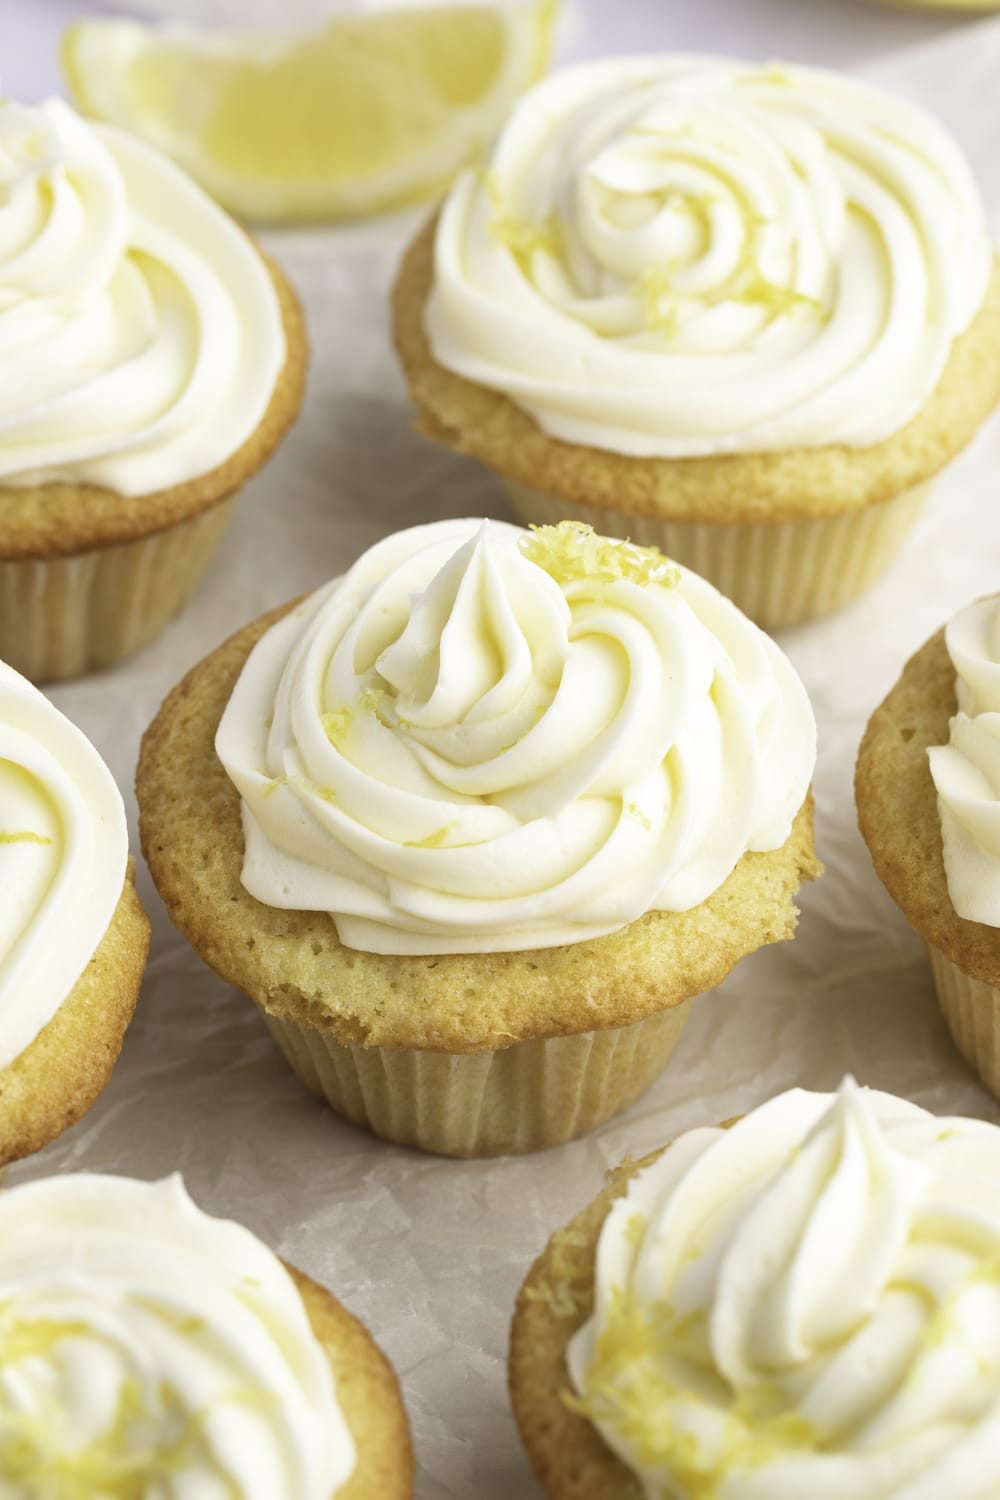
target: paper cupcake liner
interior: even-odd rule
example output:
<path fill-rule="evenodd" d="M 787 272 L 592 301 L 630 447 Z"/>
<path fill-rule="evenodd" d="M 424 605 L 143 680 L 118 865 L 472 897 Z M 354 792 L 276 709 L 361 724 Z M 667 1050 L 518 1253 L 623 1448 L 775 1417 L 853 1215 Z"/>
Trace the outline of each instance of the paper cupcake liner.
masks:
<path fill-rule="evenodd" d="M 106 667 L 139 649 L 163 629 L 197 587 L 237 502 L 235 495 L 199 515 L 134 542 L 64 558 L 0 561 L 0 657 L 33 682 L 55 681 Z"/>
<path fill-rule="evenodd" d="M 517 1043 L 506 1049 L 469 1054 L 343 1045 L 316 1028 L 265 1014 L 271 1032 L 296 1075 L 339 1114 L 391 1142 L 453 1157 L 477 1157 L 529 1152 L 555 1146 L 593 1129 L 635 1100 L 657 1077 L 675 1048 L 691 1010 L 692 999 L 626 1027 Z"/>
<path fill-rule="evenodd" d="M 966 974 L 942 953 L 930 944 L 924 944 L 933 973 L 940 1006 L 957 1049 L 993 1094 L 1000 1098 L 1000 991 Z"/>
<path fill-rule="evenodd" d="M 675 522 L 571 503 L 505 480 L 515 513 L 524 523 L 551 524 L 570 518 L 591 524 L 599 534 L 628 537 L 641 545 L 654 546 L 711 582 L 761 627 L 773 629 L 794 625 L 842 607 L 868 588 L 888 566 L 927 498 L 929 482 L 905 491 L 888 501 L 836 516 L 788 522 L 723 525 Z"/>

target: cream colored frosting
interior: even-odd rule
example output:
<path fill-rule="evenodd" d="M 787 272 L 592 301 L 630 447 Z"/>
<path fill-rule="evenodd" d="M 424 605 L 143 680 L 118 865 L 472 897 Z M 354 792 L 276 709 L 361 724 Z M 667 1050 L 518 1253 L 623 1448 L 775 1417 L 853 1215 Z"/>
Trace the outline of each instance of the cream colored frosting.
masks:
<path fill-rule="evenodd" d="M 906 1101 L 859 1088 L 848 1079 L 835 1096 L 791 1090 L 751 1113 L 729 1130 L 712 1128 L 689 1131 L 633 1179 L 607 1215 L 597 1251 L 594 1315 L 569 1343 L 568 1366 L 584 1412 L 656 1500 L 994 1500 L 1000 1481 L 1000 1130 L 976 1119 L 936 1118 Z"/>
<path fill-rule="evenodd" d="M 286 355 L 280 308 L 266 268 L 246 236 L 203 192 L 161 154 L 119 130 L 85 122 L 60 100 L 35 105 L 0 102 L 0 363 L 0 487 L 65 481 L 102 486 L 131 497 L 177 485 L 218 467 L 250 437 L 265 412 Z"/>
<path fill-rule="evenodd" d="M 128 857 L 126 818 L 122 799 L 110 772 L 86 737 L 22 676 L 0 661 L 0 1068 L 5 1067 L 33 1041 L 62 1003 L 86 967 L 105 932 L 122 893 Z"/>
<path fill-rule="evenodd" d="M 656 56 L 599 61 L 559 72 L 524 96 L 501 136 L 485 174 L 468 170 L 452 189 L 439 220 L 426 326 L 435 360 L 458 374 L 509 396 L 554 437 L 630 455 L 674 457 L 843 444 L 862 448 L 889 437 L 918 412 L 938 383 L 953 342 L 981 307 L 993 263 L 983 208 L 968 165 L 943 128 L 912 104 L 843 75 L 799 67 L 763 67 L 704 57 Z"/>
<path fill-rule="evenodd" d="M 0 1497 L 4 1500 L 97 1500 L 104 1496 L 152 1500 L 332 1500 L 354 1468 L 355 1447 L 336 1399 L 331 1369 L 294 1284 L 276 1256 L 243 1226 L 207 1216 L 191 1202 L 178 1175 L 151 1184 L 119 1177 L 79 1174 L 41 1180 L 0 1194 Z"/>
<path fill-rule="evenodd" d="M 950 898 L 958 916 L 1000 928 L 1000 601 L 992 597 L 971 605 L 952 619 L 944 635 L 955 672 L 959 712 L 949 720 L 949 744 L 928 749 L 931 774 L 937 791 L 945 868 Z"/>
<path fill-rule="evenodd" d="M 615 931 L 651 909 L 687 910 L 715 891 L 746 851 L 780 847 L 807 792 L 815 757 L 815 724 L 803 687 L 778 647 L 710 585 L 652 551 L 603 540 L 570 523 L 532 533 L 500 522 L 444 521 L 397 533 L 372 548 L 346 573 L 272 627 L 252 651 L 220 723 L 215 748 L 243 799 L 246 890 L 270 906 L 330 912 L 345 945 L 379 953 L 492 952 L 563 944 Z"/>

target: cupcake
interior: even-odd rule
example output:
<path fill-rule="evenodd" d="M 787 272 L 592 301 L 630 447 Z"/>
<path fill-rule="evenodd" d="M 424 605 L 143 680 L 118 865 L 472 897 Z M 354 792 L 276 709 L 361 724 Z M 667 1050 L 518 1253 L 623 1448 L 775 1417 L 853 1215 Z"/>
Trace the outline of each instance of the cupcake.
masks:
<path fill-rule="evenodd" d="M 796 888 L 818 873 L 810 825 L 815 723 L 803 687 L 780 650 L 712 587 L 651 550 L 602 539 L 571 523 L 530 532 L 506 524 L 460 519 L 394 533 L 310 599 L 252 623 L 196 667 L 168 698 L 144 740 L 137 781 L 144 851 L 171 918 L 218 974 L 254 998 L 287 1059 L 305 1083 L 349 1119 L 399 1143 L 459 1156 L 539 1149 L 582 1133 L 632 1101 L 665 1066 L 696 995 L 720 982 L 742 956 L 794 932 Z"/>
<path fill-rule="evenodd" d="M 1000 1289 L 996 1275 L 1000 1230 L 1000 1130 L 979 1120 L 936 1117 L 906 1101 L 846 1081 L 835 1095 L 791 1091 L 776 1097 L 731 1127 L 693 1129 L 642 1163 L 624 1163 L 593 1203 L 552 1238 L 522 1287 L 511 1331 L 510 1384 L 517 1424 L 536 1473 L 551 1500 L 797 1500 L 809 1495 L 872 1500 L 979 1500 L 1000 1490 L 1000 1455 L 993 1437 L 1000 1414 Z"/>
<path fill-rule="evenodd" d="M 199 1211 L 177 1175 L 155 1183 L 82 1173 L 42 1180 L 9 1190 L 0 1197 L 0 1472 L 10 1496 L 174 1498 L 184 1500 L 410 1500 L 412 1463 L 406 1418 L 393 1370 L 365 1329 L 328 1291 L 280 1260 L 246 1228 Z"/>
<path fill-rule="evenodd" d="M 6 379 L 0 391 L 0 656 L 35 681 L 62 678 L 108 665 L 144 644 L 166 624 L 196 586 L 234 506 L 237 492 L 273 450 L 300 406 L 306 354 L 304 329 L 294 294 L 280 272 L 200 189 L 158 152 L 115 128 L 86 123 L 58 99 L 36 106 L 0 101 L 0 339 Z"/>
<path fill-rule="evenodd" d="M 84 1115 L 107 1084 L 137 999 L 149 943 L 149 924 L 135 891 L 122 798 L 110 773 L 87 738 L 21 676 L 0 661 L 0 1166 L 41 1148 Z"/>
<path fill-rule="evenodd" d="M 543 80 L 517 106 L 484 171 L 466 171 L 405 257 L 395 291 L 395 338 L 424 433 L 490 466 L 506 482 L 517 515 L 536 522 L 572 518 L 655 546 L 704 575 L 761 625 L 777 628 L 838 608 L 881 573 L 922 505 L 929 480 L 969 441 L 1000 395 L 1000 282 L 976 185 L 958 148 L 934 120 L 909 103 L 836 73 L 684 56 L 602 59 Z"/>
<path fill-rule="evenodd" d="M 927 948 L 939 1001 L 956 1045 L 994 1094 L 1000 1097 L 1000 716 L 1000 595 L 980 600 L 959 613 L 909 660 L 900 679 L 870 719 L 859 751 L 855 783 L 859 824 L 879 877 Z"/>

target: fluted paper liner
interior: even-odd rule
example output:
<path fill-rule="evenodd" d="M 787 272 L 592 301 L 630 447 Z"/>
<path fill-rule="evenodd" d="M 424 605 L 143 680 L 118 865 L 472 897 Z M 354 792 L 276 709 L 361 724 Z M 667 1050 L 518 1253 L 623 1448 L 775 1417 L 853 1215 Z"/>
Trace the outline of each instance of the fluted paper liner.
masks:
<path fill-rule="evenodd" d="M 925 502 L 931 484 L 922 484 L 881 503 L 841 515 L 784 522 L 725 525 L 676 522 L 576 504 L 506 481 L 513 508 L 523 523 L 554 524 L 567 518 L 589 523 L 600 535 L 625 536 L 642 545 L 653 546 L 711 582 L 755 622 L 768 630 L 790 626 L 841 608 L 871 585 L 888 566 Z"/>
<path fill-rule="evenodd" d="M 966 974 L 940 951 L 930 944 L 925 944 L 936 986 L 938 1001 L 957 1049 L 993 1094 L 1000 1098 L 1000 991 Z"/>
<path fill-rule="evenodd" d="M 338 1044 L 321 1029 L 265 1014 L 270 1030 L 298 1078 L 348 1120 L 394 1143 L 454 1157 L 478 1157 L 535 1151 L 560 1144 L 593 1129 L 634 1101 L 658 1076 L 676 1046 L 691 1011 L 693 998 L 626 1027 L 516 1043 L 505 1049 L 467 1054 Z"/>
<path fill-rule="evenodd" d="M 0 658 L 34 682 L 56 681 L 106 667 L 139 649 L 159 633 L 184 604 L 201 579 L 236 504 L 235 495 L 200 514 L 131 543 L 63 558 L 0 561 Z"/>

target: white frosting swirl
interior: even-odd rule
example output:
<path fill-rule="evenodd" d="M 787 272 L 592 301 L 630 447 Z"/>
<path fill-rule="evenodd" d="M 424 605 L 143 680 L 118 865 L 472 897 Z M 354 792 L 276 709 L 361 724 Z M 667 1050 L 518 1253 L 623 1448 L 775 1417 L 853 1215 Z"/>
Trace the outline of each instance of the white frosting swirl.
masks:
<path fill-rule="evenodd" d="M 20 487 L 62 481 L 98 485 L 128 496 L 153 492 L 207 473 L 233 454 L 255 430 L 267 407 L 286 354 L 280 307 L 266 267 L 245 235 L 205 194 L 161 154 L 117 129 L 86 123 L 60 100 L 35 105 L 0 102 L 0 358 L 6 376 L 0 386 L 0 485 Z"/>
<path fill-rule="evenodd" d="M 123 800 L 109 771 L 87 738 L 30 683 L 0 661 L 0 1068 L 4 1068 L 32 1042 L 68 995 L 102 939 L 121 896 L 128 858 L 127 828 Z"/>
<path fill-rule="evenodd" d="M 207 1216 L 191 1202 L 178 1175 L 156 1183 L 84 1174 L 41 1180 L 0 1195 L 0 1496 L 7 1500 L 47 1497 L 141 1497 L 145 1500 L 332 1500 L 354 1468 L 355 1447 L 336 1399 L 331 1368 L 296 1287 L 276 1256 L 243 1226 Z"/>
<path fill-rule="evenodd" d="M 939 1119 L 901 1099 L 860 1089 L 848 1079 L 836 1096 L 791 1091 L 763 1105 L 730 1129 L 692 1130 L 636 1176 L 608 1214 L 598 1245 L 594 1315 L 569 1343 L 568 1366 L 584 1410 L 654 1500 L 980 1500 L 994 1500 L 1000 1482 L 1000 1130 L 969 1119 Z"/>
<path fill-rule="evenodd" d="M 631 455 L 672 457 L 843 444 L 862 448 L 889 437 L 918 413 L 940 378 L 954 339 L 969 325 L 985 295 L 993 261 L 983 210 L 969 167 L 944 129 L 912 104 L 841 75 L 815 69 L 756 67 L 714 58 L 662 56 L 607 60 L 571 68 L 541 83 L 518 104 L 494 151 L 487 176 L 467 171 L 450 193 L 437 228 L 434 287 L 426 312 L 427 332 L 436 361 L 468 379 L 506 394 L 556 438 Z"/>
<path fill-rule="evenodd" d="M 396 533 L 370 550 L 348 572 L 270 629 L 250 655 L 219 726 L 215 748 L 244 800 L 244 886 L 268 906 L 329 911 L 346 946 L 398 954 L 495 951 L 558 945 L 612 932 L 652 909 L 685 910 L 702 902 L 723 882 L 745 851 L 780 847 L 807 792 L 815 756 L 815 724 L 803 687 L 778 647 L 710 585 L 648 550 L 606 541 L 568 523 L 532 534 L 507 524 L 461 519 Z"/>
<path fill-rule="evenodd" d="M 960 711 L 949 720 L 949 745 L 928 748 L 931 774 L 937 790 L 944 861 L 950 899 L 959 917 L 1000 928 L 1000 599 L 990 598 L 976 602 L 955 616 L 945 630 L 946 645 L 957 675 L 956 692 Z"/>

